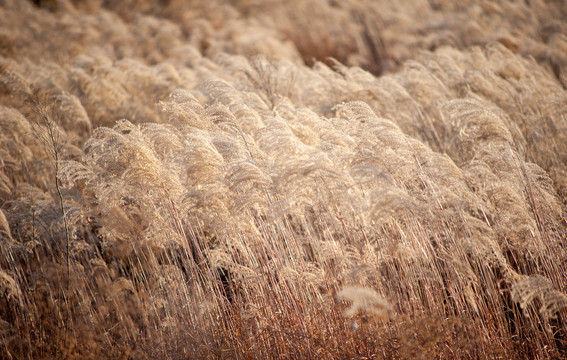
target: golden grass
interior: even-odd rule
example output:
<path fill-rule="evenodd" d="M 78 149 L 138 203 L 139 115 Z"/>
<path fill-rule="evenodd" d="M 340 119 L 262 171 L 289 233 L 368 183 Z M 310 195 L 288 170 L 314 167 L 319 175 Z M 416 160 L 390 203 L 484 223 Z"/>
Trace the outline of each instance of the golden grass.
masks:
<path fill-rule="evenodd" d="M 567 15 L 558 3 L 406 1 L 271 1 L 201 2 L 132 0 L 121 2 L 0 0 L 0 98 L 0 357 L 9 359 L 92 358 L 202 358 L 555 359 L 567 357 L 567 261 L 566 240 L 567 136 L 564 21 Z"/>

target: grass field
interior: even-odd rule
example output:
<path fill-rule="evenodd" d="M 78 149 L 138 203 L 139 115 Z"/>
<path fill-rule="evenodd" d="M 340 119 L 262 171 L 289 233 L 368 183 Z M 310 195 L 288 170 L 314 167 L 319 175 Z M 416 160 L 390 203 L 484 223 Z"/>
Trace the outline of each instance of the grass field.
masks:
<path fill-rule="evenodd" d="M 0 0 L 0 359 L 565 359 L 567 354 L 567 8 L 565 1 L 255 0 L 124 0 Z"/>

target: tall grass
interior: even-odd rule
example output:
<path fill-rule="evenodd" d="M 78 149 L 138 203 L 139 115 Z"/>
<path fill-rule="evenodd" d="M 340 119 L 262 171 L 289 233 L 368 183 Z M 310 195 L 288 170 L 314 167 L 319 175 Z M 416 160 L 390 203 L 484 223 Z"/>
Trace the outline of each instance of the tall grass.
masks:
<path fill-rule="evenodd" d="M 567 119 L 565 111 L 564 62 L 560 24 L 534 36 L 534 31 L 553 11 L 564 16 L 552 3 L 452 4 L 440 2 L 397 3 L 298 1 L 292 5 L 275 2 L 194 3 L 133 0 L 118 4 L 94 1 L 0 2 L 0 16 L 8 20 L 1 28 L 0 45 L 10 50 L 0 57 L 0 350 L 6 359 L 88 358 L 306 358 L 451 359 L 500 358 L 561 359 L 567 355 L 566 208 Z M 310 22 L 306 9 L 322 9 L 328 22 Z M 10 30 L 10 22 L 25 17 L 29 24 L 18 31 Z M 420 11 L 431 16 L 409 27 L 407 20 Z M 32 34 L 46 39 L 20 46 Z M 260 44 L 253 39 L 264 30 L 268 40 Z M 394 31 L 415 32 L 412 37 L 394 36 Z M 479 30 L 480 23 L 491 26 L 494 33 Z M 52 40 L 47 34 L 57 30 L 63 35 Z M 449 20 L 440 29 L 441 14 Z"/>

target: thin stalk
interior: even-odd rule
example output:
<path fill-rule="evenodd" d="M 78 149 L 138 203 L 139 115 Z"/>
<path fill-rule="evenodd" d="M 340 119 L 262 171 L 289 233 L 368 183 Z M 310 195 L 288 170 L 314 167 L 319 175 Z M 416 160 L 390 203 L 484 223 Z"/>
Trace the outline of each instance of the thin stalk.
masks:
<path fill-rule="evenodd" d="M 52 156 L 55 162 L 55 184 L 60 204 L 60 208 L 64 223 L 65 235 L 65 240 L 67 271 L 67 285 L 70 286 L 70 234 L 68 222 L 65 210 L 64 203 L 59 176 L 59 161 L 60 157 L 59 148 L 59 140 L 56 131 L 56 125 L 53 120 L 49 117 L 46 111 L 45 106 L 40 100 L 40 94 L 35 90 L 28 98 L 32 111 L 40 118 L 32 125 L 35 125 L 40 138 L 48 145 Z M 41 128 L 45 126 L 45 130 Z M 41 133 L 44 131 L 43 136 Z"/>

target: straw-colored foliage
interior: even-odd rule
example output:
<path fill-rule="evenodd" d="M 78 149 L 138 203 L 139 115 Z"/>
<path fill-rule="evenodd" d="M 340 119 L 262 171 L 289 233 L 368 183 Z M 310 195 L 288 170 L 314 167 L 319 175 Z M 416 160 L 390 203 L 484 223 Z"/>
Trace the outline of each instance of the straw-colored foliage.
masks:
<path fill-rule="evenodd" d="M 567 12 L 561 1 L 295 1 L 0 0 L 0 357 L 8 359 L 95 358 L 171 359 L 238 358 L 317 358 L 452 359 L 459 358 L 558 359 L 567 357 L 567 91 Z"/>

